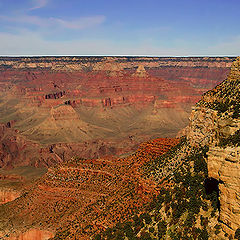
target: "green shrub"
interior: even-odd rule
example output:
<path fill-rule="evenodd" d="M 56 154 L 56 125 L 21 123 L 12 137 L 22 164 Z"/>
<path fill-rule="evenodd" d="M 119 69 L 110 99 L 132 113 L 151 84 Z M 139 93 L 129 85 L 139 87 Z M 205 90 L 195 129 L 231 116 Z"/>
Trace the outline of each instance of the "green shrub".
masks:
<path fill-rule="evenodd" d="M 208 232 L 207 231 L 205 227 L 203 230 L 202 229 L 198 237 L 199 240 L 208 240 L 209 238 Z"/>
<path fill-rule="evenodd" d="M 220 232 L 221 226 L 218 224 L 216 224 L 214 228 L 215 228 L 215 233 L 217 236 Z"/>
<path fill-rule="evenodd" d="M 144 213 L 140 215 L 140 219 L 144 219 L 146 224 L 150 224 L 152 221 L 151 217 L 148 213 Z"/>
<path fill-rule="evenodd" d="M 152 227 L 150 227 L 149 230 L 149 232 L 154 233 L 155 229 Z"/>
<path fill-rule="evenodd" d="M 219 202 L 218 195 L 216 191 L 211 192 L 213 193 L 207 195 L 207 199 L 209 199 L 211 201 L 212 205 L 212 207 L 215 209 L 213 210 L 217 210 Z"/>
<path fill-rule="evenodd" d="M 102 235 L 98 234 L 94 237 L 94 240 L 102 240 L 101 236 Z"/>
<path fill-rule="evenodd" d="M 133 216 L 134 226 L 134 227 L 138 227 L 142 228 L 144 225 L 143 221 L 142 220 L 144 219 L 137 217 L 139 216 L 135 215 Z"/>
<path fill-rule="evenodd" d="M 164 221 L 160 221 L 157 225 L 158 229 L 158 236 L 160 240 L 166 233 L 167 227 L 167 223 L 163 220 Z"/>
<path fill-rule="evenodd" d="M 194 159 L 194 169 L 195 173 L 203 172 L 203 173 L 207 174 L 207 164 L 202 155 L 196 155 L 196 157 Z"/>
<path fill-rule="evenodd" d="M 235 232 L 235 236 L 234 234 L 235 239 L 240 240 L 240 228 L 238 228 Z"/>
<path fill-rule="evenodd" d="M 152 239 L 149 233 L 144 231 L 141 233 L 141 235 L 140 239 L 143 240 L 152 240 Z"/>
<path fill-rule="evenodd" d="M 131 223 L 130 222 L 126 222 L 128 223 L 124 224 L 123 229 L 126 235 L 129 239 L 135 239 L 135 235 L 133 230 L 131 226 Z"/>
<path fill-rule="evenodd" d="M 192 227 L 194 224 L 196 220 L 196 219 L 193 213 L 191 212 L 190 211 L 184 223 L 184 225 L 188 228 Z"/>
<path fill-rule="evenodd" d="M 227 138 L 224 138 L 220 139 L 219 145 L 220 147 L 224 147 L 228 145 L 229 146 L 240 146 L 240 130 L 237 131 L 232 135 Z"/>

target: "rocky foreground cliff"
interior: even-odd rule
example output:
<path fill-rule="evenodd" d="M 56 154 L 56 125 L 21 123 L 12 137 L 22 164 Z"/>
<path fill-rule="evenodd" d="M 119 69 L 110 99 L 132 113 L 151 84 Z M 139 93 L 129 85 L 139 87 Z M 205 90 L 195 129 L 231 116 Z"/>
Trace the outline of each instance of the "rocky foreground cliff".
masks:
<path fill-rule="evenodd" d="M 217 115 L 217 118 L 211 118 L 212 124 L 214 126 L 214 130 L 208 128 L 207 130 L 212 132 L 209 143 L 209 149 L 207 161 L 208 167 L 209 177 L 216 179 L 219 183 L 220 205 L 220 216 L 219 220 L 222 224 L 224 230 L 231 233 L 235 232 L 240 226 L 240 146 L 239 148 L 240 140 L 240 63 L 240 57 L 233 64 L 228 79 L 211 91 L 205 94 L 197 107 L 210 109 L 212 115 Z"/>
<path fill-rule="evenodd" d="M 240 117 L 239 113 L 240 77 L 240 57 L 233 64 L 228 78 L 212 90 L 206 93 L 193 109 L 190 118 L 189 126 L 180 132 L 185 136 L 180 144 L 165 154 L 151 161 L 147 162 L 142 169 L 147 179 L 154 179 L 158 184 L 161 189 L 160 194 L 147 206 L 145 210 L 136 212 L 130 221 L 120 223 L 113 228 L 110 228 L 100 234 L 95 236 L 95 239 L 203 239 L 240 239 L 240 160 L 240 150 L 239 146 L 240 140 Z"/>

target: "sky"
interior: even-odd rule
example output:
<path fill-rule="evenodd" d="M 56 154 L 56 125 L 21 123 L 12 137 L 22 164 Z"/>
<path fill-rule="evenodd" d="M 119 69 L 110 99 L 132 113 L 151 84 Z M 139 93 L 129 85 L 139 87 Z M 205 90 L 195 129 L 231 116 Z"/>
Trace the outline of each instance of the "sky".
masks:
<path fill-rule="evenodd" d="M 240 27 L 239 22 L 240 0 L 0 0 L 0 56 L 7 56 L 11 55 L 15 56 L 50 55 L 126 55 L 149 56 L 233 56 L 240 55 Z"/>

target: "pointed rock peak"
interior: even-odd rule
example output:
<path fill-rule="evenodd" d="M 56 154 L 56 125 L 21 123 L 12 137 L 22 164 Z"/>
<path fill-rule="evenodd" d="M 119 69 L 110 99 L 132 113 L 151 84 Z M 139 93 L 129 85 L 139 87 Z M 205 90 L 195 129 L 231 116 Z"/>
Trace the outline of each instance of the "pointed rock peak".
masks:
<path fill-rule="evenodd" d="M 144 66 L 143 65 L 139 65 L 138 68 L 137 67 L 135 74 L 134 72 L 134 76 L 144 77 L 148 76 L 147 72 Z"/>
<path fill-rule="evenodd" d="M 146 72 L 145 67 L 143 65 L 139 65 L 136 71 L 137 72 L 139 73 Z"/>

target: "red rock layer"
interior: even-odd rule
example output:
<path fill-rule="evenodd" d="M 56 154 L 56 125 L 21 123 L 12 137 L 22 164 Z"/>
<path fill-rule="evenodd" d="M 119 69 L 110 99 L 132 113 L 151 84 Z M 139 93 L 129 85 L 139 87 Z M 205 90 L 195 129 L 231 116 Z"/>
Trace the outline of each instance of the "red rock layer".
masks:
<path fill-rule="evenodd" d="M 27 71 L 5 70 L 0 77 L 0 82 L 6 83 L 2 85 L 2 91 L 8 91 L 11 87 L 11 93 L 18 96 L 22 96 L 28 104 L 45 107 L 52 107 L 63 103 L 72 105 L 74 107 L 81 105 L 91 107 L 97 106 L 108 107 L 131 104 L 146 104 L 153 103 L 157 100 L 164 102 L 173 102 L 172 107 L 175 107 L 177 103 L 187 102 L 193 104 L 199 99 L 202 93 L 211 88 L 222 81 L 228 72 L 227 68 L 211 69 L 194 69 L 188 67 L 181 69 L 158 69 L 148 70 L 149 75 L 145 77 L 132 75 L 130 71 L 125 71 L 122 76 L 112 77 L 104 72 L 90 72 L 92 73 L 78 72 L 68 73 L 64 72 L 50 73 L 46 71 L 35 71 L 31 72 Z"/>

